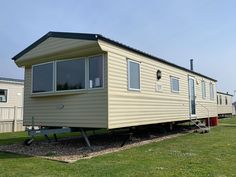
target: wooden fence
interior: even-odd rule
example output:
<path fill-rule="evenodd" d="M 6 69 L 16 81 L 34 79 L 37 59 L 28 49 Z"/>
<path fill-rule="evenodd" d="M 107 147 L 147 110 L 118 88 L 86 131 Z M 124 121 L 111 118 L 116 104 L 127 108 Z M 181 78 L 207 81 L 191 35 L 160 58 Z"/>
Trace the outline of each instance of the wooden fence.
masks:
<path fill-rule="evenodd" d="M 15 106 L 16 107 L 0 107 L 0 133 L 5 132 L 9 132 L 24 131 L 25 129 L 25 127 L 23 125 L 23 107 L 19 107 Z"/>

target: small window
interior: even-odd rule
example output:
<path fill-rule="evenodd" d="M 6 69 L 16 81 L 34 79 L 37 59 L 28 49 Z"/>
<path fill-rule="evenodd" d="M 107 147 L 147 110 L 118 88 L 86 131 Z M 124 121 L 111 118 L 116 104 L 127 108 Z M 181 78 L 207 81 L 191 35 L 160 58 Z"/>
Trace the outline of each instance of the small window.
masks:
<path fill-rule="evenodd" d="M 5 89 L 0 89 L 0 102 L 2 102 L 6 103 L 7 101 L 7 90 Z"/>
<path fill-rule="evenodd" d="M 219 104 L 219 96 L 217 94 L 217 104 Z"/>
<path fill-rule="evenodd" d="M 128 82 L 129 90 L 140 90 L 140 63 L 130 60 L 128 60 Z"/>
<path fill-rule="evenodd" d="M 178 93 L 180 89 L 179 88 L 179 79 L 175 77 L 171 77 L 171 91 L 177 93 Z"/>
<path fill-rule="evenodd" d="M 214 86 L 211 82 L 210 84 L 210 99 L 213 100 L 214 100 Z"/>
<path fill-rule="evenodd" d="M 56 65 L 56 87 L 57 91 L 70 90 L 84 89 L 85 87 L 85 60 L 83 59 L 73 59 L 75 60 L 61 61 L 57 62 Z"/>
<path fill-rule="evenodd" d="M 35 93 L 44 92 L 48 92 L 53 91 L 53 63 L 45 63 L 47 64 L 42 64 L 33 66 L 33 87 L 32 92 Z"/>
<path fill-rule="evenodd" d="M 206 97 L 206 86 L 205 81 L 202 81 L 202 98 L 205 99 Z"/>
<path fill-rule="evenodd" d="M 222 96 L 220 94 L 219 98 L 220 96 L 220 105 L 222 105 Z"/>
<path fill-rule="evenodd" d="M 228 105 L 228 101 L 226 96 L 225 99 L 225 104 Z"/>
<path fill-rule="evenodd" d="M 94 57 L 90 57 L 89 60 L 89 88 L 96 88 L 103 87 L 103 56 L 96 56 Z"/>

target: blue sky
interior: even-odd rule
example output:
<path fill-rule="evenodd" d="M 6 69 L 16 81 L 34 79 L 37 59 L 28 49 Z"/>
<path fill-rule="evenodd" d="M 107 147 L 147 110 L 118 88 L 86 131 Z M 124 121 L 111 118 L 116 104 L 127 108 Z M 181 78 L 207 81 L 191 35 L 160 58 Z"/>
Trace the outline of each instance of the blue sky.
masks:
<path fill-rule="evenodd" d="M 217 86 L 219 91 L 229 91 L 231 94 L 236 88 L 235 74 L 236 62 L 236 1 L 208 0 L 151 0 L 147 1 L 141 0 L 132 1 L 124 0 L 115 1 L 107 0 L 56 0 L 58 1 L 46 0 L 35 1 L 29 0 L 16 1 L 10 0 L 2 0 L 0 6 L 0 76 L 4 77 L 23 78 L 23 69 L 17 68 L 11 58 L 43 35 L 49 31 L 60 31 L 75 32 L 98 33 L 131 46 L 165 59 L 182 66 L 189 68 L 189 59 L 194 58 L 194 70 L 219 80 Z"/>

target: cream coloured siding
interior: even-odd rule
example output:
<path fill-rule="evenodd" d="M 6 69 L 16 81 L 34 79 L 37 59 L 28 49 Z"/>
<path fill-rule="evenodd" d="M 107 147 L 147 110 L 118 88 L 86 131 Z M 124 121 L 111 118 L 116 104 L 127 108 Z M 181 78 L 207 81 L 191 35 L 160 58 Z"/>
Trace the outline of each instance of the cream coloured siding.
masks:
<path fill-rule="evenodd" d="M 16 64 L 19 66 L 30 66 L 33 64 L 41 63 L 50 61 L 56 59 L 64 59 L 78 57 L 85 56 L 88 54 L 92 55 L 97 53 L 100 51 L 99 47 L 96 42 L 92 41 L 83 40 L 75 39 L 52 38 L 51 38 L 51 37 L 41 43 L 36 47 L 31 50 L 22 56 L 17 60 L 16 59 Z"/>
<path fill-rule="evenodd" d="M 7 132 L 19 131 L 23 131 L 25 129 L 22 125 L 23 121 L 23 103 L 24 91 L 24 87 L 23 83 L 17 83 L 10 81 L 0 81 L 0 89 L 6 89 L 7 91 L 7 102 L 0 102 L 0 133 Z M 14 120 L 15 118 L 15 122 L 14 124 Z"/>
<path fill-rule="evenodd" d="M 62 94 L 47 96 L 43 96 L 35 97 L 31 95 L 31 68 L 25 68 L 25 82 L 24 119 L 24 125 L 31 125 L 32 116 L 34 117 L 35 125 L 42 126 L 56 126 L 79 127 L 84 127 L 107 128 L 107 84 L 106 80 L 107 76 L 106 71 L 106 66 L 107 62 L 105 56 L 104 61 L 104 88 L 87 90 L 85 91 L 79 91 L 73 94 Z M 59 109 L 60 105 L 64 105 L 64 109 Z"/>
<path fill-rule="evenodd" d="M 217 94 L 219 101 L 217 106 L 217 110 L 219 115 L 227 114 L 231 114 L 233 113 L 232 104 L 232 96 L 231 96 L 227 94 L 217 93 Z M 220 95 L 222 99 L 222 104 L 220 104 Z M 226 97 L 227 99 L 228 104 L 226 106 L 226 100 L 225 102 Z"/>
<path fill-rule="evenodd" d="M 10 82 L 1 82 L 0 80 L 0 89 L 6 89 L 7 91 L 7 101 L 6 103 L 2 102 L 0 102 L 0 107 L 10 107 L 19 106 L 23 106 L 23 93 L 24 87 L 23 83 L 21 84 Z"/>
<path fill-rule="evenodd" d="M 189 106 L 188 83 L 188 76 L 190 75 L 196 78 L 197 82 L 196 87 L 197 106 L 196 109 L 198 118 L 204 118 L 208 117 L 208 112 L 204 107 L 205 105 L 209 110 L 209 116 L 213 117 L 217 116 L 216 105 L 216 99 L 210 100 L 209 90 L 207 88 L 208 98 L 205 100 L 202 99 L 201 84 L 202 77 L 199 77 L 187 72 L 151 59 L 136 54 L 110 45 L 104 42 L 99 42 L 103 50 L 108 51 L 108 89 L 109 111 L 109 128 L 115 128 L 149 124 L 165 122 L 170 122 L 184 120 L 189 120 Z M 141 91 L 132 91 L 128 90 L 127 77 L 127 59 L 131 59 L 140 62 L 141 74 Z M 180 90 L 178 93 L 171 93 L 170 75 L 179 78 Z M 157 82 L 156 75 L 157 70 L 162 70 L 162 78 Z M 162 86 L 162 91 L 156 91 L 157 84 Z M 210 81 L 205 79 L 207 84 L 209 85 Z"/>
<path fill-rule="evenodd" d="M 28 52 L 21 57 L 21 60 L 25 60 L 34 58 L 39 56 L 46 55 L 54 53 L 54 54 L 59 53 L 60 53 L 63 51 L 81 47 L 89 45 L 95 43 L 92 41 L 83 40 L 75 39 L 64 39 L 60 38 L 50 37 L 50 38 L 39 44 L 39 45 Z M 51 50 L 48 50 L 49 49 Z"/>

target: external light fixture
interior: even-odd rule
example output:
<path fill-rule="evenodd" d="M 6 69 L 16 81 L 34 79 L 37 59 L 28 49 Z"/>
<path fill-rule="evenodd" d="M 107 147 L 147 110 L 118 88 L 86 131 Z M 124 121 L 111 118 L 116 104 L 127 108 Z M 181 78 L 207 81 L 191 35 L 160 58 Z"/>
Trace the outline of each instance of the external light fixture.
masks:
<path fill-rule="evenodd" d="M 156 74 L 157 80 L 160 80 L 162 76 L 162 72 L 159 70 L 157 70 Z"/>

